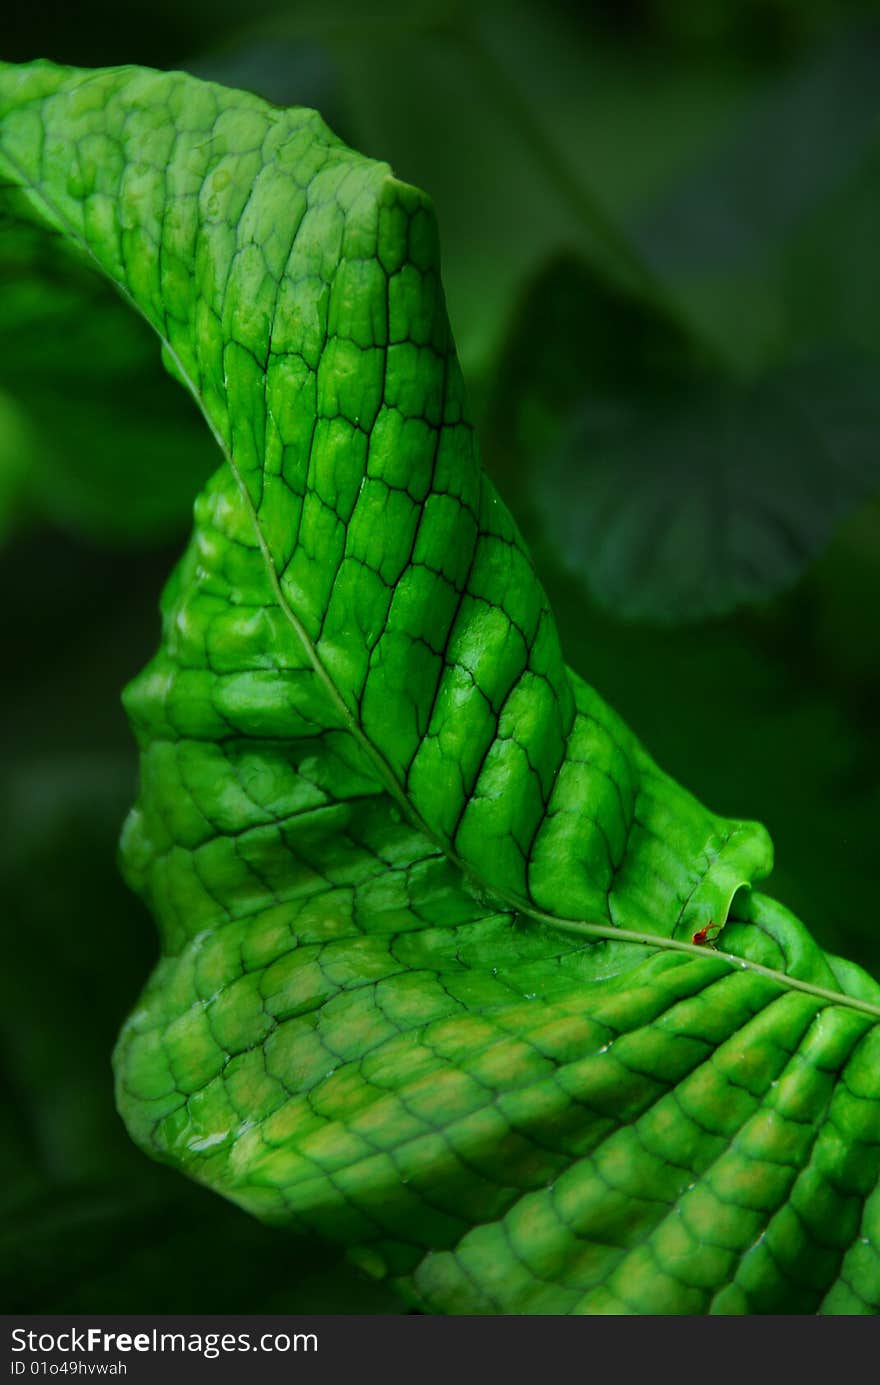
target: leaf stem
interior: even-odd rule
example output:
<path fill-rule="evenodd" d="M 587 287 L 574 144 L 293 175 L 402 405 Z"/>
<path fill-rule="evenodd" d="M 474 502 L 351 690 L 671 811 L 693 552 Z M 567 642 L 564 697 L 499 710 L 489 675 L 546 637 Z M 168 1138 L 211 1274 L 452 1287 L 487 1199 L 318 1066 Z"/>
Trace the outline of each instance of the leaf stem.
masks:
<path fill-rule="evenodd" d="M 737 970 L 746 971 L 762 976 L 787 989 L 794 989 L 838 1005 L 858 1010 L 880 1020 L 880 1006 L 800 979 L 737 955 L 661 935 L 653 935 L 609 925 L 562 919 L 555 916 L 533 912 L 530 916 L 562 932 L 579 936 L 600 938 L 651 946 L 663 951 L 672 950 L 694 956 L 717 958 Z"/>

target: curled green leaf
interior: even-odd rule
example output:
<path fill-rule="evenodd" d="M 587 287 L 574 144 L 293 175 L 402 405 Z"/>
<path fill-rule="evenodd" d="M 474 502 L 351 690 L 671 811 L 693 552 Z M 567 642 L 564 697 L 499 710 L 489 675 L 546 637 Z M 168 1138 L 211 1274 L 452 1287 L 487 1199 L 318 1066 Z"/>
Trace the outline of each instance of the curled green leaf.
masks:
<path fill-rule="evenodd" d="M 200 406 L 224 459 L 196 503 L 193 537 L 163 596 L 161 649 L 124 695 L 141 750 L 141 791 L 122 838 L 125 873 L 156 916 L 164 952 L 115 1053 L 119 1108 L 137 1142 L 265 1219 L 334 1239 L 429 1310 L 451 1312 L 873 1312 L 880 1303 L 877 1176 L 880 1163 L 880 988 L 856 968 L 824 955 L 788 911 L 748 889 L 771 865 L 770 841 L 761 826 L 716 817 L 664 774 L 599 695 L 564 665 L 556 626 L 520 534 L 480 465 L 440 286 L 437 232 L 428 198 L 342 145 L 312 111 L 288 110 L 187 77 L 128 68 L 89 73 L 42 64 L 0 68 L 0 210 L 63 240 L 110 279 L 159 335 L 166 361 Z M 717 952 L 692 941 L 712 921 L 725 925 Z"/>

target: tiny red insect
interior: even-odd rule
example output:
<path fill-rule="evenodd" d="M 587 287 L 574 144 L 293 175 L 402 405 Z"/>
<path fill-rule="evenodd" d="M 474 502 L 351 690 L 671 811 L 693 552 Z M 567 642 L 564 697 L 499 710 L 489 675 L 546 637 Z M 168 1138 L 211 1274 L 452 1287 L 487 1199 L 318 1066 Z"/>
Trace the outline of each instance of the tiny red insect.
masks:
<path fill-rule="evenodd" d="M 702 946 L 714 946 L 715 941 L 724 927 L 724 924 L 716 924 L 711 919 L 708 924 L 698 929 L 692 936 L 692 944 Z M 708 937 L 712 930 L 716 930 L 713 937 Z"/>

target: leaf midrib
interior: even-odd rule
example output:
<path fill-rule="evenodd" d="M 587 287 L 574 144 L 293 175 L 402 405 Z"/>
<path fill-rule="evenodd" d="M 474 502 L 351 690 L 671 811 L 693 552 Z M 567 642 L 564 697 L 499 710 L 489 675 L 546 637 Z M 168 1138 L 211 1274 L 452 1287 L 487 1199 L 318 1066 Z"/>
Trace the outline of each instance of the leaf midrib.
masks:
<path fill-rule="evenodd" d="M 511 913 L 517 913 L 564 932 L 589 939 L 602 938 L 639 945 L 656 950 L 671 950 L 703 958 L 713 956 L 735 969 L 761 975 L 784 989 L 796 990 L 833 1004 L 851 1008 L 880 1020 L 880 1006 L 803 980 L 744 958 L 663 935 L 640 932 L 588 920 L 570 919 L 537 909 L 531 901 L 491 885 L 444 840 L 430 828 L 407 795 L 381 750 L 370 740 L 333 681 L 298 616 L 286 600 L 249 491 L 225 441 L 207 411 L 197 387 L 169 340 L 149 318 L 125 286 L 105 269 L 87 241 L 43 189 L 29 180 L 27 172 L 7 148 L 1 152 L 24 188 L 42 204 L 103 277 L 107 278 L 129 307 L 144 320 L 167 351 L 230 468 L 253 526 L 279 610 L 292 626 L 318 678 L 347 727 L 376 768 L 382 783 L 409 819 L 464 875 L 476 880 L 493 897 L 509 905 Z"/>

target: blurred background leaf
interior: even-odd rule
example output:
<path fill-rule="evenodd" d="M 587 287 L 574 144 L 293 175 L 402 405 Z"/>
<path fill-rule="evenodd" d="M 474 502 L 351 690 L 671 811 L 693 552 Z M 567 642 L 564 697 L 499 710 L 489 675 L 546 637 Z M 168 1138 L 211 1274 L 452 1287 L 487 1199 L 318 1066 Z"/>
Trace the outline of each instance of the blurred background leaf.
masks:
<path fill-rule="evenodd" d="M 48 522 L 64 530 L 123 547 L 156 543 L 182 532 L 195 495 L 217 463 L 216 452 L 198 411 L 182 389 L 169 388 L 152 330 L 125 307 L 89 267 L 58 249 L 8 231 L 0 235 L 0 378 L 6 408 L 0 406 L 0 527 Z"/>
<path fill-rule="evenodd" d="M 735 380 L 665 309 L 603 283 L 578 256 L 563 256 L 549 265 L 529 291 L 496 375 L 487 428 L 495 447 L 505 448 L 548 536 L 597 603 L 625 618 L 661 622 L 701 620 L 768 597 L 791 585 L 825 546 L 838 523 L 880 487 L 880 378 L 874 361 L 855 355 L 791 361 L 750 380 Z"/>
<path fill-rule="evenodd" d="M 880 945 L 873 922 L 880 779 L 880 514 L 876 454 L 880 401 L 880 149 L 875 103 L 880 5 L 860 0 L 746 0 L 736 7 L 698 0 L 476 1 L 472 3 L 251 0 L 150 1 L 52 0 L 4 15 L 2 58 L 182 67 L 283 103 L 315 105 L 342 137 L 430 191 L 438 206 L 450 311 L 489 468 L 533 546 L 573 663 L 628 720 L 664 766 L 721 813 L 765 820 L 778 846 L 771 890 L 802 915 L 823 945 L 880 972 Z M 89 274 L 3 233 L 0 243 L 0 557 L 7 677 L 0 691 L 6 829 L 0 848 L 4 906 L 0 1095 L 3 1122 L 0 1287 L 15 1311 L 399 1311 L 398 1304 L 325 1251 L 281 1237 L 137 1154 L 113 1109 L 109 1050 L 156 953 L 152 924 L 115 873 L 115 836 L 134 791 L 136 756 L 117 696 L 157 643 L 157 595 L 185 538 L 195 491 L 217 458 L 191 402 L 163 370 L 151 335 Z"/>

